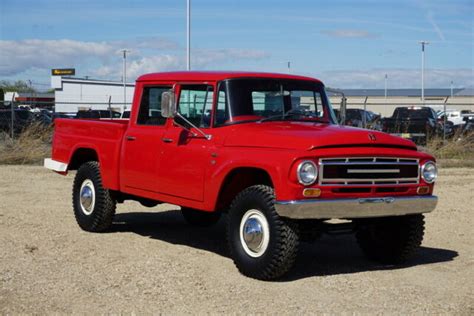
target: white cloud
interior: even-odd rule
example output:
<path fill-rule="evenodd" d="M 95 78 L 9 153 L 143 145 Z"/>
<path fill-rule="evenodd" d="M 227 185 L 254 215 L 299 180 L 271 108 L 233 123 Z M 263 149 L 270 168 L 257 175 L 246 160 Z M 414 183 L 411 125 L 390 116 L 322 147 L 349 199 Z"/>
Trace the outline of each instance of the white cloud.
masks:
<path fill-rule="evenodd" d="M 160 55 L 156 56 L 144 57 L 133 59 L 127 64 L 127 81 L 132 81 L 140 75 L 145 73 L 183 69 L 183 63 L 181 59 L 173 55 Z M 103 65 L 96 70 L 92 71 L 93 75 L 104 78 L 110 78 L 117 79 L 122 77 L 122 68 L 110 65 Z"/>
<path fill-rule="evenodd" d="M 232 62 L 238 60 L 256 60 L 268 57 L 270 55 L 263 51 L 257 50 L 233 49 L 222 49 L 218 50 L 197 50 L 193 51 L 192 60 L 192 69 L 204 69 L 211 65 L 218 65 L 222 63 Z M 131 57 L 131 61 L 127 64 L 127 78 L 135 78 L 142 74 L 146 73 L 163 71 L 182 70 L 185 68 L 185 61 L 184 56 L 168 54 L 155 55 L 140 57 Z M 121 78 L 122 68 L 117 66 L 113 67 L 110 65 L 105 65 L 94 71 L 94 75 L 101 77 L 116 78 Z"/>
<path fill-rule="evenodd" d="M 374 33 L 363 30 L 351 29 L 338 29 L 334 30 L 325 30 L 321 31 L 322 34 L 327 35 L 331 37 L 344 38 L 376 38 L 378 35 Z"/>
<path fill-rule="evenodd" d="M 445 37 L 444 34 L 436 22 L 434 18 L 434 14 L 431 10 L 427 12 L 427 18 L 430 24 L 432 25 L 433 29 L 437 34 L 439 38 L 443 41 L 445 41 Z"/>
<path fill-rule="evenodd" d="M 32 69 L 48 69 L 60 67 L 73 67 L 87 69 L 92 62 L 98 62 L 104 67 L 108 67 L 112 60 L 119 60 L 118 50 L 125 47 L 130 48 L 137 57 L 141 54 L 140 49 L 171 50 L 179 48 L 177 43 L 167 39 L 152 37 L 120 41 L 100 42 L 77 41 L 68 39 L 56 40 L 46 40 L 32 39 L 16 41 L 12 41 L 0 40 L 0 75 L 5 76 L 10 76 L 19 74 Z M 101 73 L 107 73 L 102 68 Z"/>
<path fill-rule="evenodd" d="M 61 40 L 47 40 L 29 39 L 31 40 L 11 41 L 0 40 L 0 75 L 7 76 L 13 75 L 35 68 L 41 68 L 68 67 L 85 61 L 90 58 L 98 58 L 105 61 L 113 52 L 114 48 L 110 43 L 102 42 L 84 42 L 65 39 Z"/>
<path fill-rule="evenodd" d="M 323 72 L 317 76 L 324 81 L 326 85 L 337 88 L 358 88 L 362 89 L 379 88 L 383 88 L 385 74 L 388 74 L 388 88 L 419 88 L 421 85 L 421 73 L 419 69 L 373 69 L 371 70 L 345 70 L 329 71 Z M 425 69 L 425 87 L 429 88 L 449 87 L 452 80 L 456 87 L 468 87 L 474 85 L 474 69 L 464 68 L 459 69 Z"/>
<path fill-rule="evenodd" d="M 121 41 L 95 42 L 76 41 L 67 39 L 59 40 L 43 40 L 35 39 L 15 41 L 0 40 L 0 76 L 8 77 L 17 75 L 38 69 L 48 70 L 52 68 L 63 67 L 72 67 L 77 68 L 79 74 L 90 74 L 109 79 L 121 79 L 122 61 L 118 51 L 124 47 L 131 51 L 128 56 L 127 77 L 131 79 L 148 72 L 185 69 L 184 51 L 176 42 L 167 39 L 154 37 L 144 37 Z M 193 68 L 205 68 L 210 65 L 217 65 L 238 60 L 258 60 L 269 56 L 265 51 L 251 49 L 200 49 L 193 51 L 192 60 Z"/>

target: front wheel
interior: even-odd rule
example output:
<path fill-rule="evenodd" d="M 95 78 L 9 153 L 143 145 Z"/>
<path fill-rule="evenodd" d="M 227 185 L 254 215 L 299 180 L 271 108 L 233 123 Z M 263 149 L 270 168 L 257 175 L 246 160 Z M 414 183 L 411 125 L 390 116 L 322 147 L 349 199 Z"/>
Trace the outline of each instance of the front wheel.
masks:
<path fill-rule="evenodd" d="M 80 166 L 75 177 L 73 187 L 73 207 L 77 223 L 83 230 L 93 232 L 101 232 L 110 228 L 116 208 L 116 202 L 111 196 L 110 191 L 103 187 L 98 162 L 90 161 Z"/>
<path fill-rule="evenodd" d="M 227 234 L 230 252 L 234 262 L 241 273 L 250 277 L 263 280 L 276 279 L 289 271 L 293 265 L 296 257 L 299 241 L 296 223 L 279 217 L 274 206 L 274 193 L 272 188 L 264 185 L 256 185 L 248 188 L 239 193 L 232 203 L 229 212 Z"/>
<path fill-rule="evenodd" d="M 378 218 L 359 220 L 357 227 L 356 238 L 361 248 L 368 258 L 384 263 L 391 264 L 402 263 L 407 260 L 415 254 L 422 242 L 424 233 L 424 216 L 420 214 L 395 217 Z"/>

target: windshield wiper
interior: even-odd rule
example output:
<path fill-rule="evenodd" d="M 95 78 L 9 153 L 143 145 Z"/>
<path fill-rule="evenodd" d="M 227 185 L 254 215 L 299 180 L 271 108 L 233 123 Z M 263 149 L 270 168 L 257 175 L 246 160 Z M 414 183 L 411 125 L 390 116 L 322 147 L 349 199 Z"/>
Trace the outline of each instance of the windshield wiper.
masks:
<path fill-rule="evenodd" d="M 259 123 L 267 121 L 271 121 L 281 119 L 283 120 L 284 118 L 292 116 L 296 116 L 311 117 L 311 115 L 303 112 L 295 111 L 291 110 L 287 112 L 282 114 L 274 115 L 264 118 L 261 119 L 257 121 Z"/>

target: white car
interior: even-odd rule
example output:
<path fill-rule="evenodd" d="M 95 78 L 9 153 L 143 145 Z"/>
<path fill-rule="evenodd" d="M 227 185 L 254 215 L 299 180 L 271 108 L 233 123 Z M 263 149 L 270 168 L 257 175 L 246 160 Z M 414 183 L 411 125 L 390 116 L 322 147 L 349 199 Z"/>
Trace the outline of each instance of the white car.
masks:
<path fill-rule="evenodd" d="M 458 125 L 462 125 L 466 123 L 465 118 L 468 117 L 474 117 L 474 113 L 467 113 L 465 114 L 460 111 L 456 110 L 446 110 L 447 118 L 447 122 L 452 122 L 454 126 Z M 438 114 L 438 119 L 440 120 L 444 120 L 444 116 L 445 112 L 441 110 Z"/>

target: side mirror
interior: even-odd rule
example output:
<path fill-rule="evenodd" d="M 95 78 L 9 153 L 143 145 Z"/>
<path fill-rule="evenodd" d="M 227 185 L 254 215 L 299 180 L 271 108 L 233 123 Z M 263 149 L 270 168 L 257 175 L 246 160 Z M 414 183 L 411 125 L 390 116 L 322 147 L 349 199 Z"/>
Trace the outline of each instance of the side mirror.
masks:
<path fill-rule="evenodd" d="M 162 117 L 167 118 L 174 118 L 176 115 L 176 107 L 174 91 L 173 90 L 169 90 L 162 93 L 161 98 L 161 113 Z"/>

